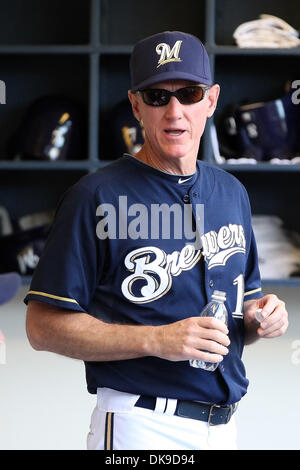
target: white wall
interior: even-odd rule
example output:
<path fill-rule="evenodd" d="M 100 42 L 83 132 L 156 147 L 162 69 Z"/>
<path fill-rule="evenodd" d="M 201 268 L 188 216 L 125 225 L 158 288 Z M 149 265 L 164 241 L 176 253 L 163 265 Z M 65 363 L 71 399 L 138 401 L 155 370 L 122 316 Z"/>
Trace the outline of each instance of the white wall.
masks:
<path fill-rule="evenodd" d="M 264 293 L 273 293 L 286 302 L 289 315 L 289 328 L 285 335 L 276 339 L 264 339 L 255 344 L 246 347 L 243 357 L 250 383 L 247 394 L 241 402 L 237 416 L 237 421 L 239 429 L 239 445 L 241 449 L 273 449 L 277 450 L 300 449 L 300 436 L 299 432 L 300 412 L 300 365 L 299 361 L 300 355 L 292 346 L 294 341 L 300 340 L 300 287 L 275 288 L 269 287 L 264 289 Z"/>
<path fill-rule="evenodd" d="M 0 449 L 12 450 L 17 449 L 85 449 L 85 442 L 95 398 L 86 391 L 84 368 L 82 362 L 58 356 L 54 354 L 34 351 L 29 345 L 25 333 L 25 306 L 22 301 L 28 286 L 23 286 L 14 300 L 0 308 L 0 327 L 6 337 L 7 349 L 7 365 L 0 365 Z M 284 337 L 274 340 L 263 340 L 245 349 L 244 360 L 249 378 L 251 382 L 248 393 L 244 398 L 236 415 L 239 429 L 239 449 L 300 449 L 299 425 L 300 419 L 300 366 L 292 362 L 292 342 L 300 339 L 300 288 L 293 288 L 267 288 L 265 292 L 274 292 L 287 302 L 290 315 L 290 324 L 288 332 Z"/>
<path fill-rule="evenodd" d="M 22 286 L 14 300 L 0 307 L 0 327 L 6 338 L 6 365 L 0 365 L 0 449 L 85 449 L 85 442 L 95 398 L 86 391 L 84 367 L 82 362 L 60 356 L 50 353 L 34 351 L 29 344 L 25 332 L 25 319 L 26 307 L 23 300 L 29 286 Z"/>

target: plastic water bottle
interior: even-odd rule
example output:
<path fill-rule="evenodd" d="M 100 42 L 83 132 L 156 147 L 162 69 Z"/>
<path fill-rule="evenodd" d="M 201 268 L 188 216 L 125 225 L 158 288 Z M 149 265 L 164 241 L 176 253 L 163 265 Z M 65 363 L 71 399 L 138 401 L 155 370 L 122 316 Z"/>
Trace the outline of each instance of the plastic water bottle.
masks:
<path fill-rule="evenodd" d="M 226 293 L 221 291 L 214 291 L 212 295 L 212 300 L 206 305 L 202 311 L 199 316 L 202 317 L 213 317 L 223 321 L 227 327 L 228 323 L 228 313 L 225 304 L 226 297 Z M 208 371 L 214 371 L 218 367 L 219 363 L 212 363 L 194 359 L 189 361 L 191 366 L 196 368 L 200 368 L 204 369 Z"/>

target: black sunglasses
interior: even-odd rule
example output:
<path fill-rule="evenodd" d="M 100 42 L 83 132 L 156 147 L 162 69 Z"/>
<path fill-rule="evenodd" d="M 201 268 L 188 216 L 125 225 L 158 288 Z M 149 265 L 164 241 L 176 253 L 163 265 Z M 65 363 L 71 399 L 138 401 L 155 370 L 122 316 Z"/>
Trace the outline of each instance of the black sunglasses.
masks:
<path fill-rule="evenodd" d="M 194 104 L 201 101 L 204 97 L 206 91 L 211 87 L 207 86 L 200 86 L 188 86 L 177 90 L 173 92 L 168 90 L 155 88 L 151 89 L 146 89 L 137 91 L 142 97 L 145 104 L 152 106 L 163 106 L 168 104 L 172 96 L 175 96 L 181 104 L 189 105 Z"/>

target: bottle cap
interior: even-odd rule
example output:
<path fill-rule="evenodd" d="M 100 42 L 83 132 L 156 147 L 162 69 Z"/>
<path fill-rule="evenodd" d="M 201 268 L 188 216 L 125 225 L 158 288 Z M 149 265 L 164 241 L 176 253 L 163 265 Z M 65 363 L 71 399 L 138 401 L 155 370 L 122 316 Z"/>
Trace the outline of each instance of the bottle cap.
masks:
<path fill-rule="evenodd" d="M 255 313 L 255 317 L 258 322 L 261 323 L 264 319 L 261 315 L 262 309 L 260 308 L 261 309 L 257 309 Z"/>
<path fill-rule="evenodd" d="M 212 295 L 212 297 L 213 299 L 225 301 L 226 299 L 226 293 L 222 291 L 215 290 Z"/>

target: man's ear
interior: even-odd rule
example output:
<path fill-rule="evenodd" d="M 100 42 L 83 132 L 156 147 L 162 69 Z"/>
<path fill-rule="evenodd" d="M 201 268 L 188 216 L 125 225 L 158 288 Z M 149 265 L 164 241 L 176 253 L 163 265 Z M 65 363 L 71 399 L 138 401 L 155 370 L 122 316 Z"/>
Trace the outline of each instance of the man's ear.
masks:
<path fill-rule="evenodd" d="M 209 89 L 208 94 L 209 106 L 208 110 L 207 117 L 211 117 L 213 115 L 216 108 L 219 95 L 220 91 L 220 86 L 217 84 L 215 84 Z"/>
<path fill-rule="evenodd" d="M 136 118 L 139 122 L 141 118 L 140 114 L 139 105 L 140 104 L 136 93 L 132 93 L 131 90 L 128 90 L 128 97 L 131 103 L 133 113 L 135 118 Z"/>

